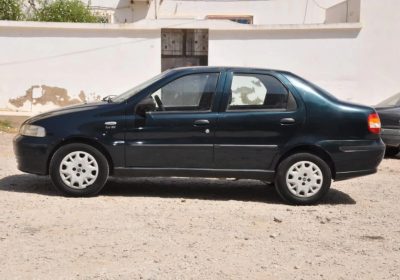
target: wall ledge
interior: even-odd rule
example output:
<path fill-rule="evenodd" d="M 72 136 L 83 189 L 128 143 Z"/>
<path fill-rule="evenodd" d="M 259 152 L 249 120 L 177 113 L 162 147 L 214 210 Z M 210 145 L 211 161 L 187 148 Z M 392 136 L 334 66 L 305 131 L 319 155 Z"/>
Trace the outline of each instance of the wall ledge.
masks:
<path fill-rule="evenodd" d="M 342 23 L 320 24 L 284 24 L 262 25 L 248 25 L 236 23 L 226 20 L 213 20 L 209 19 L 205 20 L 191 19 L 165 19 L 151 20 L 147 19 L 133 23 L 119 24 L 85 23 L 67 23 L 45 22 L 13 21 L 0 21 L 0 37 L 2 29 L 35 29 L 82 30 L 105 31 L 114 31 L 157 30 L 164 28 L 203 28 L 218 31 L 241 31 L 245 30 L 252 31 L 311 31 L 348 30 L 350 31 L 359 30 L 363 27 L 361 23 Z"/>

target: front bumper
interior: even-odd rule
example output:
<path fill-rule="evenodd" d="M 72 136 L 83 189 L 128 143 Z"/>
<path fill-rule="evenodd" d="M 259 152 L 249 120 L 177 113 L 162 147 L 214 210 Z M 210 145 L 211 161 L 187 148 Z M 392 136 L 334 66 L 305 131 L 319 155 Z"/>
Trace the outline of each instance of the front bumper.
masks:
<path fill-rule="evenodd" d="M 381 137 L 383 141 L 387 146 L 396 147 L 400 147 L 400 129 L 389 129 L 383 128 L 381 133 Z"/>
<path fill-rule="evenodd" d="M 29 173 L 40 175 L 48 175 L 48 159 L 50 152 L 49 153 L 50 148 L 49 141 L 46 137 L 32 137 L 28 136 L 16 135 L 13 141 L 13 147 L 17 162 L 17 166 L 19 170 L 24 172 Z"/>

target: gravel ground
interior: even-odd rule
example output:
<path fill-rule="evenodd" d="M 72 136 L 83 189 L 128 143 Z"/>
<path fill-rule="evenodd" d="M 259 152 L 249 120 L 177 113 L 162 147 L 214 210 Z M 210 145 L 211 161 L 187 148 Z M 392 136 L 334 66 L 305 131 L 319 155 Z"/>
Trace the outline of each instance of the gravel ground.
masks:
<path fill-rule="evenodd" d="M 399 159 L 385 159 L 376 175 L 335 183 L 324 201 L 317 206 L 297 207 L 283 204 L 273 189 L 258 181 L 245 180 L 233 181 L 208 179 L 142 178 L 123 180 L 112 179 L 97 198 L 65 198 L 57 195 L 48 178 L 25 174 L 17 171 L 11 143 L 13 135 L 0 132 L 0 279 L 239 279 L 400 279 L 400 201 Z"/>

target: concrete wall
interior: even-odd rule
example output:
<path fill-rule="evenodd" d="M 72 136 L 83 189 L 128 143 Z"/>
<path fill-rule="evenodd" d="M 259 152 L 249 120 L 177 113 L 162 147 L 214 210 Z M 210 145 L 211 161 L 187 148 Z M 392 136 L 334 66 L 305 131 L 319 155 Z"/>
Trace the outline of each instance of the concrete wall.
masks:
<path fill-rule="evenodd" d="M 147 17 L 147 13 L 149 9 L 149 5 L 145 2 L 135 2 L 135 3 L 132 7 L 132 5 L 128 6 L 120 7 L 115 10 L 114 15 L 113 22 L 118 23 L 118 22 L 122 23 L 127 22 L 133 22 L 141 20 Z"/>
<path fill-rule="evenodd" d="M 366 102 L 358 97 L 358 77 L 357 50 L 355 43 L 359 34 L 359 30 L 303 30 L 289 30 L 284 32 L 268 31 L 258 31 L 246 32 L 238 31 L 233 34 L 216 31 L 210 31 L 210 43 L 209 47 L 210 53 L 209 61 L 210 65 L 228 64 L 238 66 L 254 66 L 258 67 L 288 70 L 310 79 L 331 90 L 342 98 L 349 100 L 355 99 Z"/>
<path fill-rule="evenodd" d="M 338 19 L 340 20 L 346 20 L 349 8 L 355 12 L 356 19 L 359 10 L 354 9 L 355 5 L 346 2 L 347 0 L 244 0 L 178 0 L 135 0 L 133 4 L 128 0 L 91 0 L 90 5 L 97 8 L 99 7 L 110 8 L 116 10 L 112 21 L 117 23 L 134 22 L 143 18 L 152 19 L 184 18 L 189 19 L 204 19 L 208 16 L 213 15 L 229 15 L 233 16 L 248 15 L 253 16 L 254 24 L 289 24 L 322 23 L 326 21 L 326 12 L 336 23 Z M 358 1 L 360 0 L 348 0 L 350 2 Z M 88 4 L 89 0 L 82 0 Z"/>
<path fill-rule="evenodd" d="M 157 2 L 157 18 L 194 18 L 203 19 L 210 15 L 252 15 L 254 18 L 254 24 L 292 24 L 315 23 L 323 23 L 325 20 L 325 12 L 327 8 L 345 0 L 320 0 L 316 1 L 308 0 L 283 0 L 275 1 L 269 0 L 243 1 L 238 0 L 229 1 L 207 0 L 203 1 L 191 0 L 164 0 L 159 4 L 160 1 L 152 1 L 147 18 L 154 18 L 154 6 Z"/>
<path fill-rule="evenodd" d="M 296 30 L 280 32 L 267 30 L 263 31 L 236 31 L 228 33 L 210 30 L 209 59 L 210 66 L 223 64 L 265 67 L 283 69 L 292 71 L 313 81 L 342 99 L 367 104 L 374 104 L 383 99 L 400 91 L 400 36 L 400 23 L 397 12 L 400 8 L 400 1 L 394 0 L 363 0 L 361 4 L 361 16 L 362 28 L 358 30 L 345 29 L 329 30 Z"/>
<path fill-rule="evenodd" d="M 325 23 L 330 23 L 353 22 L 359 22 L 360 20 L 360 0 L 346 0 L 348 1 L 341 2 L 326 9 L 326 14 Z"/>
<path fill-rule="evenodd" d="M 134 86 L 138 83 L 158 73 L 161 67 L 159 56 L 161 44 L 159 30 L 147 30 L 99 29 L 95 30 L 48 28 L 48 24 L 38 24 L 33 28 L 31 23 L 29 27 L 10 27 L 0 26 L 0 108 L 22 111 L 30 111 L 33 100 L 32 111 L 41 111 L 51 108 L 55 105 L 66 105 L 78 102 L 83 99 L 92 100 L 107 95 L 120 93 Z"/>
<path fill-rule="evenodd" d="M 142 19 L 146 18 L 149 10 L 150 3 L 146 0 L 135 0 L 132 4 L 130 0 L 80 0 L 83 2 L 90 5 L 93 10 L 100 10 L 104 9 L 112 12 L 111 23 L 128 23 L 138 21 Z"/>

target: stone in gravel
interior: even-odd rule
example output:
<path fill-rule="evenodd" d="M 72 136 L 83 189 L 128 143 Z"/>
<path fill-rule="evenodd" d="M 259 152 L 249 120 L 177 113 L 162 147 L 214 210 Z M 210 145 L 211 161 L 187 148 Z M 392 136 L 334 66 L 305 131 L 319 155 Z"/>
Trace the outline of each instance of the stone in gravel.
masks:
<path fill-rule="evenodd" d="M 360 238 L 368 240 L 382 240 L 385 238 L 381 236 L 365 235 L 364 235 Z"/>
<path fill-rule="evenodd" d="M 274 216 L 273 221 L 278 223 L 282 223 L 282 220 L 275 217 Z"/>

